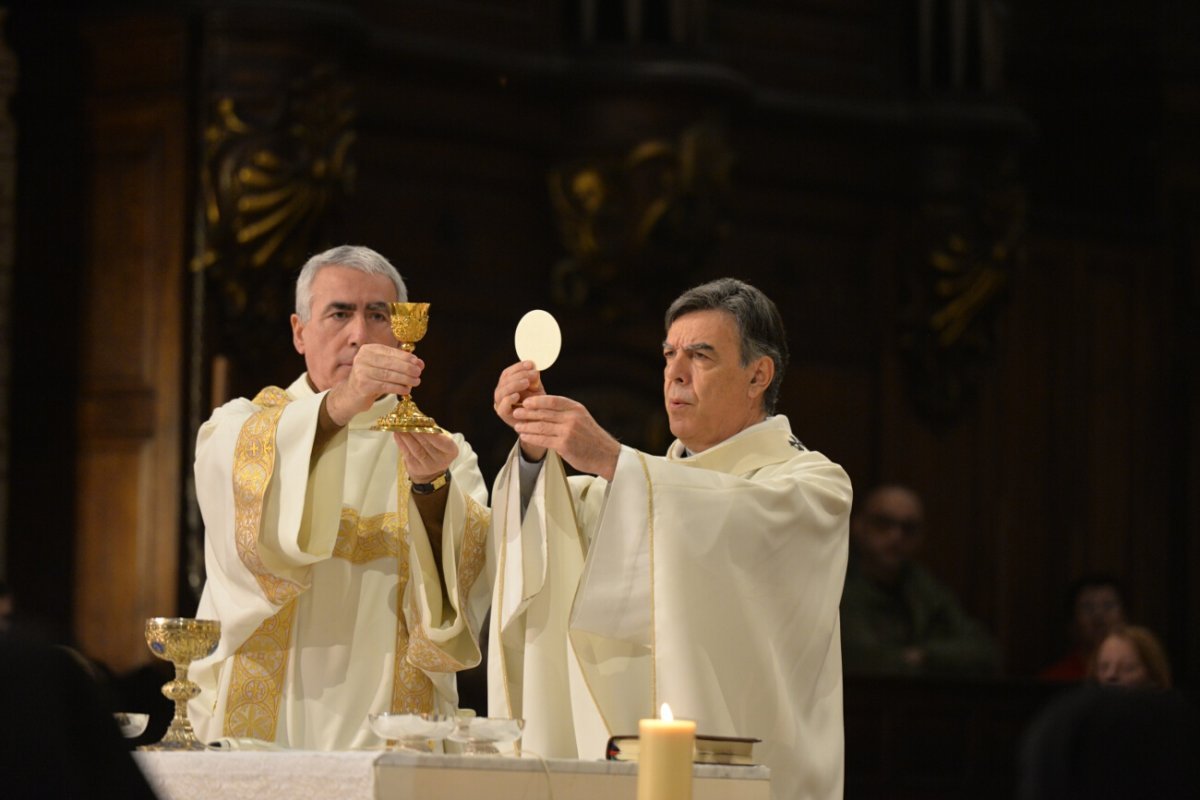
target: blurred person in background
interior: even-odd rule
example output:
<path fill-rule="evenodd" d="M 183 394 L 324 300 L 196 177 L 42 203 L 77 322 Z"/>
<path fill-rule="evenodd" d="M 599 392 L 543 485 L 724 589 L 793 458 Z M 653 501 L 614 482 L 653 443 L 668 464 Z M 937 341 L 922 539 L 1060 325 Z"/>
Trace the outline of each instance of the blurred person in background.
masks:
<path fill-rule="evenodd" d="M 851 520 L 851 556 L 840 608 L 844 667 L 847 673 L 911 676 L 987 676 L 999 673 L 999 649 L 981 623 L 969 616 L 951 590 L 915 561 L 924 541 L 924 513 L 920 495 L 906 486 L 886 483 L 871 490 Z"/>
<path fill-rule="evenodd" d="M 1068 594 L 1067 613 L 1069 620 L 1070 649 L 1059 660 L 1042 670 L 1037 676 L 1042 680 L 1067 683 L 1084 681 L 1099 645 L 1113 628 L 1125 622 L 1126 616 L 1125 594 L 1116 578 L 1105 574 L 1090 574 L 1080 578 L 1073 583 Z"/>
<path fill-rule="evenodd" d="M 1170 665 L 1164 649 L 1156 636 L 1148 628 L 1132 625 L 1122 625 L 1115 628 L 1103 639 L 1092 662 L 1091 675 L 1099 684 L 1123 686 L 1129 688 L 1170 689 L 1172 685 Z"/>

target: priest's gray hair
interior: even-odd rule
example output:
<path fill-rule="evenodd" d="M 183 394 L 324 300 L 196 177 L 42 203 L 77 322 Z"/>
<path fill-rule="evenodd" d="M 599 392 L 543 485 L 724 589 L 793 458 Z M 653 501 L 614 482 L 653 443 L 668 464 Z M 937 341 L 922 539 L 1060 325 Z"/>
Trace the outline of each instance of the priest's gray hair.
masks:
<path fill-rule="evenodd" d="M 391 280 L 397 289 L 397 302 L 407 302 L 407 291 L 402 277 L 393 265 L 382 255 L 368 247 L 355 245 L 341 245 L 312 256 L 301 269 L 296 284 L 296 313 L 301 322 L 308 322 L 311 315 L 312 293 L 312 285 L 316 275 L 324 267 L 336 265 L 351 268 L 368 274 L 385 276 Z"/>
<path fill-rule="evenodd" d="M 789 356 L 786 334 L 781 316 L 774 302 L 757 288 L 734 278 L 721 278 L 690 289 L 678 297 L 669 307 L 665 316 L 665 326 L 668 331 L 675 320 L 687 314 L 707 310 L 721 310 L 733 315 L 740 335 L 741 366 L 745 366 L 764 355 L 772 359 L 776 371 L 763 396 L 763 407 L 766 414 L 774 414 Z"/>

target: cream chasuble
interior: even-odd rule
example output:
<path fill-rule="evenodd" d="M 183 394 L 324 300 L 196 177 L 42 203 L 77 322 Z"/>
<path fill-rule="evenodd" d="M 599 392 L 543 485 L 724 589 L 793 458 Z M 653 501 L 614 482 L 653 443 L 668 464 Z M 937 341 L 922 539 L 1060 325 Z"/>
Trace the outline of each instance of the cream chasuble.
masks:
<path fill-rule="evenodd" d="M 221 641 L 214 655 L 193 665 L 190 674 L 203 693 L 189 704 L 189 716 L 200 739 L 255 738 L 294 748 L 325 750 L 348 749 L 381 743 L 367 723 L 368 714 L 383 711 L 434 711 L 452 713 L 458 702 L 455 672 L 479 664 L 478 631 L 490 600 L 487 581 L 477 581 L 486 561 L 487 495 L 474 452 L 459 434 L 443 525 L 442 558 L 445 596 L 424 526 L 409 492 L 410 484 L 391 434 L 369 430 L 369 425 L 395 405 L 394 396 L 381 400 L 332 437 L 314 461 L 312 451 L 321 399 L 302 376 L 286 390 L 267 388 L 252 402 L 241 398 L 220 407 L 198 433 L 195 470 L 197 495 L 204 520 L 207 581 L 196 616 L 222 622 Z"/>
<path fill-rule="evenodd" d="M 524 748 L 545 756 L 603 759 L 606 736 L 637 733 L 637 721 L 668 701 L 677 717 L 697 719 L 699 733 L 762 738 L 754 753 L 771 769 L 773 798 L 837 798 L 842 796 L 844 751 L 838 610 L 846 566 L 851 485 L 844 470 L 821 454 L 802 449 L 784 416 L 774 416 L 697 455 L 685 458 L 677 441 L 664 459 L 623 447 L 612 483 L 593 477 L 567 477 L 556 453 L 548 453 L 522 520 L 516 448 L 494 485 L 489 570 L 495 569 L 489 657 L 489 714 L 525 718 Z"/>

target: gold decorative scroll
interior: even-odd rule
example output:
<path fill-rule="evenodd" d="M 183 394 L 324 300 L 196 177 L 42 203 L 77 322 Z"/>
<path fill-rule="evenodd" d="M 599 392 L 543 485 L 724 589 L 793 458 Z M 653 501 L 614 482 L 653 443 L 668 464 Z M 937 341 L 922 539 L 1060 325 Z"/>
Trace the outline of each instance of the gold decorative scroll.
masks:
<path fill-rule="evenodd" d="M 552 288 L 556 302 L 569 307 L 599 302 L 606 308 L 614 309 L 630 298 L 606 296 L 632 285 L 644 289 L 647 282 L 635 277 L 642 267 L 686 273 L 694 270 L 726 232 L 724 205 L 733 157 L 719 126 L 702 123 L 687 128 L 675 138 L 657 138 L 640 141 L 619 155 L 584 157 L 549 173 L 548 185 L 562 243 L 570 255 L 554 268 Z"/>
<path fill-rule="evenodd" d="M 291 84 L 283 95 L 249 102 L 228 96 L 217 97 L 205 133 L 204 165 L 201 175 L 205 227 L 203 249 L 191 267 L 211 273 L 223 287 L 232 311 L 240 314 L 255 295 L 256 282 L 246 273 L 273 267 L 290 271 L 304 260 L 320 239 L 326 218 L 351 189 L 354 172 L 351 149 L 355 136 L 352 126 L 356 115 L 351 102 L 351 90 L 330 65 L 324 63 Z"/>
<path fill-rule="evenodd" d="M 918 411 L 929 420 L 945 422 L 955 418 L 976 395 L 985 365 L 989 362 L 995 347 L 997 311 L 1008 287 L 1013 267 L 1024 255 L 1025 195 L 1013 172 L 1003 163 L 963 199 L 923 205 L 918 222 L 920 242 L 925 254 L 911 268 L 901 312 L 901 350 L 906 364 L 909 390 Z"/>

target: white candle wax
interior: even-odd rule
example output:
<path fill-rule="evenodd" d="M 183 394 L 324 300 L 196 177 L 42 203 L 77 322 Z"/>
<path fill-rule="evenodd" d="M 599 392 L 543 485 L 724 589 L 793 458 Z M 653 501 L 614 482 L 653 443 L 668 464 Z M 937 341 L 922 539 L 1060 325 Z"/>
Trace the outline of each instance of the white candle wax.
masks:
<path fill-rule="evenodd" d="M 674 720 L 671 716 L 669 706 L 663 703 L 661 719 L 643 719 L 639 721 L 639 740 L 637 800 L 690 800 L 692 796 L 692 776 L 696 723 L 691 720 Z"/>

